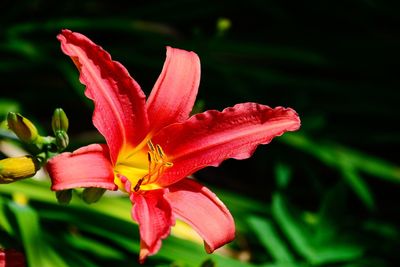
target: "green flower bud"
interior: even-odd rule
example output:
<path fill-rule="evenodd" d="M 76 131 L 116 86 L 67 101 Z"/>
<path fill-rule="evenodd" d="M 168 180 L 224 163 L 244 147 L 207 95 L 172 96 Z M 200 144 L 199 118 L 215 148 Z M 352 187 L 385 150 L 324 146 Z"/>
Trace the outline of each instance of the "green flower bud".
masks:
<path fill-rule="evenodd" d="M 35 142 L 38 138 L 39 137 L 38 132 L 36 128 L 33 123 L 26 118 L 21 115 L 17 113 L 11 112 L 9 112 L 7 116 L 8 127 L 17 135 L 20 140 L 26 143 L 30 144 Z"/>
<path fill-rule="evenodd" d="M 69 122 L 65 112 L 61 108 L 57 108 L 54 112 L 52 118 L 52 129 L 54 133 L 56 141 L 57 148 L 59 152 L 63 150 L 68 146 L 69 142 L 69 138 L 67 134 L 67 131 L 69 126 Z"/>
<path fill-rule="evenodd" d="M 82 197 L 85 202 L 89 204 L 97 202 L 102 196 L 105 192 L 107 190 L 102 188 L 88 187 L 90 188 L 85 188 L 82 194 Z"/>
<path fill-rule="evenodd" d="M 56 196 L 59 204 L 65 205 L 69 204 L 72 198 L 72 189 L 67 189 L 69 190 L 61 190 L 56 192 Z"/>
<path fill-rule="evenodd" d="M 63 150 L 68 146 L 69 142 L 69 138 L 68 134 L 64 131 L 59 131 L 55 134 L 57 149 L 58 147 L 58 151 L 62 151 Z"/>
<path fill-rule="evenodd" d="M 69 122 L 65 112 L 60 108 L 56 108 L 53 114 L 52 121 L 52 128 L 55 135 L 58 133 L 56 132 L 62 131 L 67 132 L 69 126 Z"/>
<path fill-rule="evenodd" d="M 23 157 L 8 158 L 0 160 L 0 184 L 4 184 L 14 182 L 26 178 L 34 176 L 39 169 L 40 165 L 37 159 L 31 156 L 21 156 Z"/>

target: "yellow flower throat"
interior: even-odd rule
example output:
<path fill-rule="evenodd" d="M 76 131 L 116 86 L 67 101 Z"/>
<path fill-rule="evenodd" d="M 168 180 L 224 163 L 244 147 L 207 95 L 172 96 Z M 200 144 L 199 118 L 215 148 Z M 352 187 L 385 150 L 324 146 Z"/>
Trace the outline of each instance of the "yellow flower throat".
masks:
<path fill-rule="evenodd" d="M 147 142 L 147 147 L 145 146 L 140 150 L 125 157 L 119 159 L 114 169 L 115 176 L 114 181 L 121 191 L 126 191 L 120 177 L 124 177 L 130 181 L 131 185 L 130 190 L 136 192 L 140 190 L 152 190 L 161 188 L 157 183 L 159 177 L 161 176 L 165 169 L 174 166 L 171 162 L 167 161 L 167 158 L 160 145 L 156 145 L 154 146 L 150 139 Z"/>

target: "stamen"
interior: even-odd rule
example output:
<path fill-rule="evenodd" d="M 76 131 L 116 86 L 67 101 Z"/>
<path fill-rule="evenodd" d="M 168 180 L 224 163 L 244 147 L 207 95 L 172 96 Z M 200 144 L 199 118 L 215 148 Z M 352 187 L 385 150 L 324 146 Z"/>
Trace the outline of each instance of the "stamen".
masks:
<path fill-rule="evenodd" d="M 150 139 L 147 143 L 148 146 L 151 152 L 154 152 L 155 150 L 155 149 L 153 144 Z"/>
<path fill-rule="evenodd" d="M 152 162 L 152 155 L 150 151 L 148 153 L 148 160 L 151 165 Z"/>
<path fill-rule="evenodd" d="M 136 192 L 139 191 L 141 185 L 144 180 L 144 178 L 141 178 L 141 180 L 140 178 L 134 188 L 135 193 Z"/>
<path fill-rule="evenodd" d="M 157 151 L 161 159 L 165 158 L 164 157 L 164 153 L 160 145 L 156 144 L 158 145 L 156 145 Z"/>
<path fill-rule="evenodd" d="M 163 165 L 168 168 L 172 167 L 173 165 L 173 163 L 171 162 L 164 162 Z"/>
<path fill-rule="evenodd" d="M 137 183 L 133 189 L 135 192 L 139 191 L 142 184 L 149 184 L 154 182 L 161 176 L 164 171 L 165 168 L 173 167 L 173 163 L 169 162 L 165 160 L 165 155 L 160 145 L 158 145 L 154 146 L 150 139 L 147 143 L 149 149 L 147 154 L 148 160 L 148 174 L 147 174 L 140 179 L 139 179 Z"/>
<path fill-rule="evenodd" d="M 157 159 L 154 163 L 154 152 L 152 151 L 148 151 L 148 162 L 149 160 L 148 168 L 148 174 L 144 177 L 148 178 L 146 179 L 146 183 L 149 183 L 152 175 L 152 171 L 157 165 Z M 149 141 L 150 143 L 152 142 L 150 141 Z"/>

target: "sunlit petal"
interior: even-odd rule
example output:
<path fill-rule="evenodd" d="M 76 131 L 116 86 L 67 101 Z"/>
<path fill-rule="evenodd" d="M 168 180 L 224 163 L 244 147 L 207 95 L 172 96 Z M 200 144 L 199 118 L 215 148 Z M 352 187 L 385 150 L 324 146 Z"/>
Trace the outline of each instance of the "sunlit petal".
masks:
<path fill-rule="evenodd" d="M 94 101 L 95 107 L 93 118 L 93 122 L 96 127 L 105 138 L 110 149 L 111 157 L 114 163 L 116 161 L 120 150 L 126 147 L 133 147 L 139 143 L 147 133 L 148 129 L 148 125 L 147 116 L 145 108 L 145 96 L 140 87 L 135 80 L 131 78 L 127 70 L 118 62 L 112 60 L 109 54 L 82 34 L 72 32 L 68 30 L 64 30 L 57 36 L 61 43 L 61 47 L 64 53 L 70 56 L 81 73 L 80 80 L 86 87 L 85 95 Z"/>
<path fill-rule="evenodd" d="M 71 153 L 67 152 L 59 155 L 49 160 L 46 166 L 52 181 L 52 185 L 51 189 L 56 191 L 70 189 L 80 187 L 97 187 L 112 190 L 118 189 L 114 183 L 114 175 L 107 146 L 98 144 L 93 144 L 81 148 Z"/>
<path fill-rule="evenodd" d="M 174 48 L 167 47 L 167 55 L 162 72 L 156 82 L 147 102 L 147 110 L 150 122 L 151 132 L 155 132 L 169 124 L 182 121 L 187 119 L 192 109 L 198 90 L 200 79 L 200 61 L 196 53 Z"/>
<path fill-rule="evenodd" d="M 168 201 L 164 197 L 165 190 L 161 189 L 162 190 L 153 190 L 138 194 L 136 193 L 131 193 L 131 199 L 133 203 L 132 216 L 134 220 L 138 222 L 139 226 L 141 241 L 141 248 L 139 258 L 140 262 L 144 262 L 147 256 L 155 254 L 161 248 L 161 240 L 165 238 L 169 235 L 171 226 L 174 225 L 174 219 L 172 215 L 171 207 Z"/>
<path fill-rule="evenodd" d="M 194 116 L 182 123 L 177 123 L 165 128 L 154 138 L 154 142 L 161 145 L 168 157 L 168 161 L 173 162 L 173 167 L 166 169 L 163 175 L 157 182 L 160 186 L 167 186 L 174 183 L 198 170 L 207 166 L 217 166 L 224 160 L 229 158 L 240 159 L 244 159 L 250 157 L 259 144 L 267 144 L 275 137 L 283 134 L 284 132 L 297 130 L 300 126 L 300 120 L 296 112 L 289 108 L 278 107 L 273 109 L 267 106 L 254 103 L 246 103 L 242 104 L 238 104 L 221 112 L 213 110 L 208 111 Z"/>
<path fill-rule="evenodd" d="M 193 180 L 187 178 L 169 187 L 169 193 L 166 194 L 166 197 L 171 204 L 174 213 L 179 218 L 191 225 L 199 234 L 205 242 L 207 252 L 210 253 L 221 246 L 233 240 L 235 236 L 235 225 L 232 216 L 226 207 L 216 196 L 216 195 L 206 188 Z"/>

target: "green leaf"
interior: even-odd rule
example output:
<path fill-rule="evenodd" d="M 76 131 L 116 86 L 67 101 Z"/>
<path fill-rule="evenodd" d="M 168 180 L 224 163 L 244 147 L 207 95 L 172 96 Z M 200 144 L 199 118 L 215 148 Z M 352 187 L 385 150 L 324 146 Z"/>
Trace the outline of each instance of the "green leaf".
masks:
<path fill-rule="evenodd" d="M 309 242 L 311 235 L 305 225 L 301 223 L 301 221 L 295 219 L 288 207 L 285 199 L 279 194 L 274 194 L 273 198 L 272 207 L 273 216 L 295 249 L 299 253 L 309 261 L 313 263 L 316 256 L 316 252 Z M 296 217 L 300 219 L 300 216 Z"/>
<path fill-rule="evenodd" d="M 348 261 L 356 259 L 361 257 L 363 253 L 363 248 L 359 245 L 342 239 L 336 235 L 330 239 L 324 240 L 317 243 L 314 232 L 312 229 L 299 220 L 299 216 L 294 215 L 293 211 L 290 209 L 289 204 L 284 197 L 276 193 L 273 197 L 273 214 L 285 234 L 295 249 L 299 253 L 309 262 L 313 264 L 323 264 Z"/>
<path fill-rule="evenodd" d="M 8 200 L 7 200 L 1 196 L 0 197 L 0 227 L 5 231 L 11 236 L 15 235 L 14 234 L 14 230 L 11 225 L 9 221 L 9 219 L 5 211 L 5 209 L 8 203 Z"/>
<path fill-rule="evenodd" d="M 342 169 L 342 174 L 346 181 L 351 187 L 364 204 L 368 209 L 373 210 L 375 209 L 375 203 L 374 198 L 368 186 L 364 180 L 360 177 L 354 167 L 350 165 L 348 161 L 346 159 L 340 158 L 337 160 L 340 161 Z"/>
<path fill-rule="evenodd" d="M 99 255 L 102 258 L 107 258 L 116 260 L 120 260 L 124 258 L 124 254 L 118 250 L 113 248 L 108 243 L 108 245 L 100 243 L 96 240 L 87 237 L 83 235 L 73 234 L 68 234 L 65 239 L 66 243 L 68 243 L 78 249 L 86 251 L 86 253 Z"/>
<path fill-rule="evenodd" d="M 291 170 L 287 165 L 280 163 L 278 163 L 275 168 L 275 175 L 277 183 L 278 188 L 283 189 L 287 187 L 290 181 L 291 175 Z"/>
<path fill-rule="evenodd" d="M 385 179 L 392 182 L 400 183 L 400 167 L 375 157 L 350 149 L 344 147 L 337 144 L 327 144 L 314 142 L 309 138 L 304 135 L 296 133 L 289 134 L 286 134 L 278 139 L 282 141 L 314 156 L 328 165 L 341 170 L 342 166 L 341 160 L 346 160 L 349 165 L 353 166 L 354 169 L 374 176 L 381 179 Z"/>
<path fill-rule="evenodd" d="M 249 225 L 256 235 L 264 247 L 271 255 L 275 261 L 283 263 L 285 262 L 288 263 L 294 262 L 294 259 L 285 243 L 279 235 L 277 231 L 273 225 L 269 220 L 258 217 L 253 216 L 248 218 Z"/>
<path fill-rule="evenodd" d="M 39 216 L 45 221 L 62 225 L 68 224 L 79 230 L 89 234 L 94 235 L 112 245 L 112 249 L 120 248 L 131 253 L 139 254 L 139 240 L 138 227 L 133 222 L 130 215 L 131 204 L 127 197 L 104 196 L 100 201 L 91 205 L 87 205 L 79 198 L 74 196 L 70 204 L 67 206 L 57 204 L 56 198 L 46 182 L 29 180 L 7 185 L 7 187 L 0 187 L 0 192 L 10 194 L 16 191 L 23 193 L 32 201 L 40 202 L 41 209 L 38 212 Z M 164 240 L 161 250 L 155 255 L 149 258 L 149 261 L 161 260 L 175 262 L 177 259 L 188 266 L 198 266 L 209 258 L 219 266 L 226 266 L 239 267 L 252 266 L 251 264 L 241 262 L 228 256 L 218 254 L 218 251 L 211 255 L 206 253 L 202 244 L 199 244 L 171 236 Z M 90 249 L 88 244 L 94 240 L 78 240 L 60 237 L 59 241 L 71 248 L 82 249 L 85 247 L 86 251 Z M 240 198 L 233 203 L 238 203 L 239 207 L 246 206 L 254 202 L 245 203 L 241 203 Z M 102 245 L 98 250 L 107 249 L 108 245 Z M 64 252 L 60 250 L 60 255 L 65 256 Z M 235 196 L 227 194 L 228 198 Z M 113 252 L 108 251 L 111 256 Z M 116 260 L 119 256 L 115 254 Z"/>
<path fill-rule="evenodd" d="M 47 246 L 47 244 L 43 241 L 41 231 L 38 214 L 35 210 L 26 205 L 21 205 L 14 202 L 10 202 L 9 205 L 10 210 L 14 213 L 18 226 L 21 237 L 24 247 L 26 255 L 28 265 L 31 266 L 54 267 L 55 266 L 63 267 L 67 267 L 69 265 L 62 260 L 52 247 Z"/>
<path fill-rule="evenodd" d="M 318 264 L 322 264 L 334 262 L 344 262 L 353 260 L 359 258 L 363 255 L 363 250 L 360 246 L 351 244 L 343 243 L 334 243 L 330 245 L 326 244 L 319 249 L 317 254 L 314 260 L 314 262 Z"/>
<path fill-rule="evenodd" d="M 296 263 L 280 262 L 276 262 L 274 263 L 270 263 L 259 265 L 259 267 L 310 267 L 310 264 L 308 263 Z"/>
<path fill-rule="evenodd" d="M 284 136 L 280 139 L 316 157 L 328 165 L 335 168 L 342 173 L 342 175 L 345 180 L 368 209 L 372 210 L 375 209 L 375 203 L 373 195 L 367 184 L 359 174 L 360 171 L 374 176 L 383 179 L 398 183 L 400 182 L 400 167 L 386 162 L 380 159 L 376 158 L 348 149 L 336 144 L 319 144 L 310 140 L 306 136 L 299 134 L 291 134 Z"/>
<path fill-rule="evenodd" d="M 328 242 L 336 237 L 338 231 L 342 231 L 339 229 L 345 221 L 345 215 L 347 204 L 347 194 L 349 190 L 347 186 L 344 181 L 339 181 L 336 185 L 332 187 L 329 191 L 325 193 L 323 198 L 321 202 L 319 210 L 316 216 L 317 220 L 317 224 L 315 226 L 314 244 L 322 244 Z"/>
<path fill-rule="evenodd" d="M 13 100 L 9 99 L 0 99 L 0 120 L 5 119 L 6 115 L 10 112 L 20 112 L 20 107 L 19 103 Z"/>

